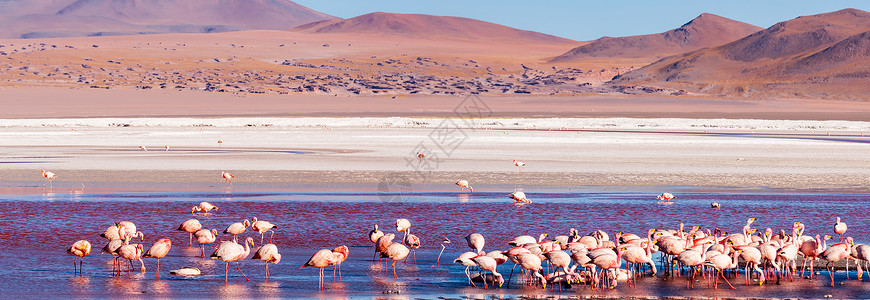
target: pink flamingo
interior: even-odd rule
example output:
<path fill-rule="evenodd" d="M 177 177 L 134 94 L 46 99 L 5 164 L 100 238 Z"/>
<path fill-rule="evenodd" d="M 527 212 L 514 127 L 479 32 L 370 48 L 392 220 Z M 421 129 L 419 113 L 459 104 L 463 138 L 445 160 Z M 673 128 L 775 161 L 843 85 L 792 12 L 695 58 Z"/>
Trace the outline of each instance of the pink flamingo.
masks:
<path fill-rule="evenodd" d="M 729 258 L 728 256 L 723 254 L 714 256 L 708 258 L 704 265 L 711 267 L 717 271 L 714 283 L 714 288 L 718 290 L 718 278 L 721 277 L 725 280 L 732 289 L 736 289 L 734 288 L 723 274 L 723 269 L 730 269 L 734 268 L 738 266 L 738 258 L 739 254 L 744 251 L 739 249 L 733 253 L 733 258 Z"/>
<path fill-rule="evenodd" d="M 469 248 L 475 250 L 475 253 L 479 253 L 479 252 L 483 251 L 484 246 L 485 244 L 485 240 L 483 236 L 479 233 L 472 233 L 465 237 L 466 240 Z"/>
<path fill-rule="evenodd" d="M 517 259 L 520 263 L 521 267 L 528 271 L 529 275 L 533 278 L 535 277 L 539 278 L 541 284 L 544 289 L 546 289 L 546 281 L 544 277 L 541 273 L 543 269 L 541 262 L 541 258 L 537 255 L 529 253 L 518 254 Z"/>
<path fill-rule="evenodd" d="M 810 270 L 809 275 L 811 279 L 815 276 L 814 267 L 814 262 L 818 259 L 822 252 L 827 249 L 826 241 L 832 238 L 830 235 L 826 235 L 823 239 L 817 234 L 814 239 L 808 240 L 802 243 L 799 250 L 804 257 L 802 263 L 801 276 L 803 275 L 806 268 L 806 263 L 809 259 Z"/>
<path fill-rule="evenodd" d="M 74 275 L 76 272 L 80 273 L 82 268 L 83 261 L 83 257 L 88 256 L 91 251 L 91 244 L 86 240 L 79 240 L 74 243 L 68 250 L 67 248 L 67 254 L 76 256 L 74 259 Z M 76 264 L 76 260 L 80 259 L 78 271 L 75 270 Z"/>
<path fill-rule="evenodd" d="M 395 234 L 389 233 L 388 233 L 379 238 L 375 245 L 375 249 L 376 253 L 381 253 L 385 252 L 388 247 L 393 243 L 393 239 L 395 239 Z"/>
<path fill-rule="evenodd" d="M 416 265 L 416 249 L 419 249 L 421 246 L 421 242 L 419 238 L 415 235 L 410 233 L 408 229 L 404 238 L 404 244 L 406 244 L 411 250 L 413 252 L 414 262 Z"/>
<path fill-rule="evenodd" d="M 131 245 L 127 244 L 122 246 L 118 248 L 117 252 L 120 258 L 127 259 L 129 264 L 128 271 L 131 271 L 132 267 L 132 260 L 140 260 L 141 272 L 145 273 L 146 269 L 142 260 L 143 249 L 143 245 L 139 244 Z"/>
<path fill-rule="evenodd" d="M 204 257 L 204 244 L 210 244 L 216 242 L 217 230 L 215 229 L 207 230 L 209 229 L 200 229 L 194 234 L 197 238 L 198 243 L 201 247 L 201 257 Z"/>
<path fill-rule="evenodd" d="M 232 180 L 235 176 L 227 172 L 221 171 L 221 177 L 225 180 L 224 184 L 225 184 L 229 183 L 232 187 Z"/>
<path fill-rule="evenodd" d="M 849 256 L 851 252 L 851 248 L 854 243 L 851 237 L 847 237 L 845 241 L 841 243 L 830 245 L 820 256 L 827 261 L 827 268 L 829 272 L 831 279 L 831 286 L 834 287 L 834 271 L 833 264 Z"/>
<path fill-rule="evenodd" d="M 520 174 L 522 173 L 522 170 L 526 164 L 522 162 L 515 160 L 513 160 L 513 165 L 517 167 Z"/>
<path fill-rule="evenodd" d="M 271 244 L 273 239 L 274 233 L 273 228 L 278 228 L 277 225 L 267 221 L 260 221 L 257 217 L 253 217 L 251 223 L 251 229 L 260 233 L 261 235 L 261 244 L 263 243 L 264 233 L 271 231 L 270 240 Z"/>
<path fill-rule="evenodd" d="M 192 246 L 192 238 L 195 232 L 199 231 L 203 227 L 202 225 L 198 220 L 194 219 L 189 219 L 180 224 L 180 225 L 177 229 L 177 230 L 182 231 L 189 233 L 189 246 L 193 247 Z"/>
<path fill-rule="evenodd" d="M 758 248 L 748 245 L 744 245 L 740 246 L 737 246 L 734 248 L 742 250 L 740 253 L 740 258 L 746 263 L 744 268 L 745 278 L 745 284 L 750 285 L 751 274 L 750 267 L 759 274 L 759 285 L 763 285 L 765 281 L 765 276 L 763 271 L 758 267 L 761 265 L 762 257 L 760 250 Z"/>
<path fill-rule="evenodd" d="M 499 287 L 503 286 L 504 281 L 503 276 L 497 272 L 496 268 L 498 264 L 495 258 L 489 256 L 483 255 L 479 255 L 470 259 L 482 270 L 485 271 L 489 271 L 496 277 Z M 486 290 L 488 287 L 486 277 L 481 274 L 482 279 L 483 278 Z"/>
<path fill-rule="evenodd" d="M 339 281 L 341 281 L 341 263 L 347 259 L 349 255 L 349 249 L 346 245 L 342 245 L 333 249 L 333 254 L 335 257 L 336 262 L 334 265 L 334 274 L 336 269 L 338 269 Z M 333 282 L 335 277 L 333 273 Z"/>
<path fill-rule="evenodd" d="M 406 258 L 410 252 L 409 248 L 401 244 L 394 243 L 389 245 L 385 251 L 381 253 L 381 257 L 393 260 L 392 266 L 394 273 L 394 279 L 398 278 L 396 270 L 395 265 L 397 261 L 402 260 Z"/>
<path fill-rule="evenodd" d="M 209 211 L 218 209 L 218 207 L 208 202 L 201 202 L 198 206 L 194 206 L 191 211 L 191 213 L 204 211 L 206 213 L 211 212 Z"/>
<path fill-rule="evenodd" d="M 460 187 L 460 192 L 465 191 L 463 190 L 467 188 L 470 192 L 471 193 L 473 193 L 473 187 L 470 186 L 468 181 L 466 180 L 460 180 L 454 183 Z"/>
<path fill-rule="evenodd" d="M 245 259 L 250 253 L 250 246 L 254 246 L 253 238 L 247 237 L 244 243 L 244 247 L 234 241 L 232 242 L 224 241 L 218 246 L 214 253 L 210 255 L 211 259 L 220 260 L 226 262 L 225 273 L 225 284 L 227 283 L 228 279 L 229 262 L 236 262 L 237 270 L 249 281 L 246 275 L 241 270 L 239 266 L 239 261 Z"/>
<path fill-rule="evenodd" d="M 843 241 L 842 235 L 846 232 L 847 228 L 847 227 L 846 223 L 842 222 L 840 217 L 837 217 L 834 226 L 834 231 L 838 236 L 839 241 Z"/>
<path fill-rule="evenodd" d="M 268 266 L 270 262 L 274 264 L 279 263 L 281 259 L 281 255 L 278 251 L 277 245 L 271 243 L 261 246 L 255 253 L 251 259 L 258 260 L 262 260 L 265 264 L 265 268 L 266 280 L 270 279 L 270 274 Z"/>
<path fill-rule="evenodd" d="M 667 193 L 663 193 L 660 195 L 656 196 L 656 200 L 664 200 L 667 202 L 671 202 L 671 200 L 676 198 L 673 194 L 669 193 L 665 192 Z"/>
<path fill-rule="evenodd" d="M 52 187 L 52 181 L 56 178 L 56 174 L 52 172 L 44 170 L 42 170 L 42 176 L 46 178 L 47 179 L 46 183 L 43 184 L 43 188 L 46 184 L 49 184 L 50 187 Z"/>
<path fill-rule="evenodd" d="M 514 199 L 516 204 L 517 203 L 532 203 L 532 201 L 528 199 L 524 193 L 525 192 L 518 191 L 513 193 L 509 194 L 509 198 Z"/>
<path fill-rule="evenodd" d="M 109 226 L 100 236 L 110 241 L 118 239 L 120 239 L 120 230 L 119 225 L 116 224 Z"/>
<path fill-rule="evenodd" d="M 469 285 L 476 286 L 471 279 L 469 268 L 477 266 L 477 264 L 471 259 L 479 255 L 485 255 L 482 251 L 477 253 L 473 252 L 467 252 L 460 254 L 460 256 L 455 259 L 454 262 L 466 267 L 465 272 L 468 279 Z"/>
<path fill-rule="evenodd" d="M 403 244 L 404 242 L 404 238 L 409 232 L 411 225 L 410 221 L 407 219 L 402 218 L 396 220 L 396 231 L 398 232 L 402 232 L 404 233 L 402 241 Z"/>
<path fill-rule="evenodd" d="M 377 224 L 374 224 L 374 229 L 369 232 L 369 238 L 372 243 L 375 244 L 375 248 L 374 252 L 375 256 L 379 252 L 376 245 L 379 239 L 384 236 L 384 232 L 380 231 Z"/>
<path fill-rule="evenodd" d="M 142 256 L 146 258 L 152 257 L 157 259 L 157 268 L 156 272 L 157 274 L 156 276 L 159 280 L 160 268 L 160 259 L 167 255 L 171 247 L 171 241 L 165 238 L 159 240 L 147 250 L 147 252 Z"/>
<path fill-rule="evenodd" d="M 323 290 L 323 268 L 333 264 L 337 263 L 336 259 L 331 250 L 327 249 L 321 249 L 314 254 L 306 263 L 302 265 L 300 269 L 309 266 L 319 268 L 319 290 Z"/>
<path fill-rule="evenodd" d="M 450 244 L 451 242 L 448 238 L 444 238 L 444 239 L 441 244 L 442 248 L 443 249 L 439 252 L 439 256 L 436 259 L 436 265 L 440 265 L 440 257 L 442 256 L 443 252 L 446 248 L 445 244 Z"/>
<path fill-rule="evenodd" d="M 244 232 L 246 228 L 250 227 L 251 224 L 249 220 L 246 219 L 242 221 L 244 222 L 239 222 L 233 223 L 226 228 L 223 232 L 224 234 L 228 234 L 233 235 L 233 241 L 236 242 L 236 236 Z"/>

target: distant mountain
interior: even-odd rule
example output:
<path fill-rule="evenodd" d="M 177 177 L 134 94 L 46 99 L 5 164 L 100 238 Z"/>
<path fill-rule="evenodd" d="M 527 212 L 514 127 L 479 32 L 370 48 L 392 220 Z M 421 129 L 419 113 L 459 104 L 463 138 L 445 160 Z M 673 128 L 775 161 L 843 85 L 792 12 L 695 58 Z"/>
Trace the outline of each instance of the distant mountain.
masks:
<path fill-rule="evenodd" d="M 668 57 L 640 69 L 625 74 L 614 80 L 614 85 L 637 84 L 686 89 L 690 91 L 749 96 L 757 94 L 800 95 L 819 97 L 845 93 L 856 97 L 867 98 L 870 87 L 867 83 L 870 72 L 870 12 L 854 9 L 846 9 L 834 12 L 802 17 L 778 23 L 766 29 L 741 39 L 721 46 Z"/>
<path fill-rule="evenodd" d="M 517 29 L 492 23 L 467 18 L 416 14 L 402 14 L 378 12 L 347 19 L 338 19 L 321 21 L 296 27 L 294 31 L 310 33 L 358 33 L 423 38 L 481 39 L 503 39 L 521 41 L 531 41 L 551 43 L 567 43 L 575 41 L 567 39 L 536 32 Z"/>
<path fill-rule="evenodd" d="M 711 14 L 704 13 L 678 28 L 668 31 L 655 34 L 621 37 L 603 37 L 593 42 L 573 49 L 568 52 L 553 59 L 554 62 L 566 62 L 580 60 L 584 58 L 595 57 L 640 58 L 646 57 L 656 58 L 723 44 L 739 39 L 763 29 L 763 28 Z"/>
<path fill-rule="evenodd" d="M 302 24 L 335 18 L 287 0 L 66 0 L 8 0 L 0 2 L 0 36 L 6 38 L 104 35 L 184 32 L 215 32 L 256 29 L 272 29 L 281 30 L 290 29 Z"/>

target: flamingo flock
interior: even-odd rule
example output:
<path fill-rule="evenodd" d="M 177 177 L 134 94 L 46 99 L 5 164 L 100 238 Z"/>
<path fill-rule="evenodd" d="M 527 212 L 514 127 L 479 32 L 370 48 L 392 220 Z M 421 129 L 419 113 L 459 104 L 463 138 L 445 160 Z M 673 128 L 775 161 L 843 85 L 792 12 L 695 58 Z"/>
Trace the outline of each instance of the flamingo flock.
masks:
<path fill-rule="evenodd" d="M 848 278 L 848 260 L 856 261 L 859 281 L 870 260 L 870 246 L 855 243 L 852 237 L 841 238 L 839 243 L 828 245 L 827 241 L 833 236 L 804 235 L 806 224 L 794 222 L 789 234 L 783 229 L 776 235 L 769 227 L 761 235 L 755 235 L 757 228 L 751 228 L 755 218 L 749 218 L 742 229 L 742 233 L 727 234 L 720 229 L 701 231 L 698 225 L 686 231 L 682 223 L 677 229 L 666 230 L 653 228 L 647 231 L 645 237 L 619 231 L 612 240 L 606 232 L 598 230 L 581 237 L 573 227 L 567 235 L 548 239 L 548 234 L 540 234 L 537 238 L 527 235 L 519 236 L 507 243 L 510 249 L 484 252 L 485 239 L 481 233 L 472 233 L 465 238 L 471 251 L 463 253 L 453 261 L 464 267 L 469 285 L 474 286 L 474 280 L 482 280 L 486 289 L 488 280 L 502 284 L 505 279 L 494 267 L 508 261 L 514 264 L 511 275 L 518 266 L 523 274 L 523 284 L 546 288 L 547 284 L 589 284 L 594 289 L 613 289 L 622 281 L 627 281 L 630 286 L 636 285 L 637 279 L 643 276 L 656 277 L 659 272 L 654 253 L 658 253 L 659 265 L 664 269 L 663 278 L 686 277 L 688 288 L 692 289 L 699 274 L 707 279 L 707 286 L 718 290 L 720 281 L 724 281 L 731 289 L 735 288 L 728 278 L 742 272 L 746 286 L 755 280 L 760 286 L 772 279 L 777 281 L 803 279 L 813 280 L 815 274 L 813 263 L 821 258 L 825 260 L 831 286 L 835 287 L 834 264 L 845 259 Z M 844 235 L 843 223 L 838 217 L 833 232 Z M 473 277 L 469 268 L 478 268 L 478 275 Z M 797 269 L 797 259 L 802 259 L 802 267 Z M 808 261 L 811 268 L 805 269 Z"/>
<path fill-rule="evenodd" d="M 464 238 L 470 251 L 460 254 L 453 262 L 465 267 L 464 273 L 470 287 L 481 281 L 484 288 L 510 286 L 517 268 L 523 285 L 561 288 L 575 284 L 589 285 L 594 289 L 615 289 L 621 281 L 635 287 L 640 277 L 686 278 L 686 288 L 693 289 L 699 277 L 706 279 L 708 288 L 718 289 L 721 280 L 733 290 L 732 280 L 741 274 L 745 284 L 816 279 L 816 262 L 824 259 L 831 286 L 835 286 L 836 263 L 845 261 L 847 278 L 849 261 L 855 261 L 857 269 L 857 276 L 860 281 L 870 259 L 870 245 L 856 244 L 852 237 L 845 236 L 848 228 L 841 218 L 837 217 L 828 236 L 822 233 L 805 235 L 806 224 L 794 222 L 790 228 L 780 230 L 752 228 L 757 218 L 750 218 L 732 234 L 718 228 L 702 230 L 700 226 L 686 228 L 683 223 L 673 229 L 651 228 L 640 234 L 594 230 L 585 236 L 573 228 L 566 234 L 551 238 L 546 234 L 517 236 L 502 249 L 485 251 L 486 241 L 482 233 L 471 233 Z M 201 249 L 201 257 L 205 256 L 205 245 L 217 244 L 209 258 L 225 262 L 225 284 L 228 280 L 230 264 L 235 262 L 237 270 L 248 280 L 239 263 L 254 253 L 252 259 L 264 262 L 266 280 L 272 279 L 268 264 L 278 264 L 282 258 L 274 242 L 275 224 L 254 217 L 230 224 L 220 233 L 233 237 L 219 242 L 219 230 L 206 228 L 196 217 L 185 220 L 175 229 L 189 234 L 189 247 L 193 247 L 194 235 Z M 160 259 L 167 256 L 173 242 L 167 238 L 158 239 L 146 252 L 144 244 L 130 243 L 135 237 L 144 242 L 145 236 L 131 221 L 120 221 L 106 228 L 100 236 L 109 240 L 102 252 L 114 256 L 113 274 L 121 274 L 126 259 L 126 272 L 132 272 L 134 260 L 138 260 L 141 272 L 147 272 L 143 258 L 157 259 L 156 278 L 160 278 Z M 393 278 L 398 279 L 397 263 L 412 258 L 416 264 L 416 250 L 424 246 L 420 237 L 411 233 L 411 220 L 400 218 L 395 221 L 396 233 L 384 233 L 376 223 L 368 234 L 375 256 L 391 264 Z M 341 282 L 341 263 L 350 258 L 347 245 L 334 248 L 318 250 L 301 266 L 319 268 L 319 289 L 324 290 L 324 268 L 331 266 Z M 67 249 L 67 254 L 74 256 L 75 274 L 81 273 L 84 258 L 91 253 L 91 243 L 80 239 Z M 206 214 L 219 208 L 207 201 L 191 208 L 191 213 Z M 249 228 L 261 235 L 261 247 L 255 247 L 254 237 L 244 237 L 241 245 L 237 239 Z M 508 195 L 517 203 L 532 203 L 523 192 L 517 191 Z M 514 264 L 506 278 L 497 268 L 508 262 Z M 458 180 L 460 191 L 474 192 L 467 180 Z M 451 242 L 444 237 L 436 264 L 440 264 L 440 256 Z M 669 193 L 662 193 L 656 199 L 670 201 L 676 197 Z M 57 175 L 44 171 L 47 185 Z M 271 232 L 269 243 L 265 243 L 266 232 Z M 403 236 L 396 242 L 399 232 Z"/>
<path fill-rule="evenodd" d="M 140 272 L 144 273 L 147 269 L 142 258 L 153 258 L 157 260 L 156 271 L 156 278 L 160 279 L 160 259 L 167 256 L 172 247 L 172 241 L 167 238 L 160 238 L 146 250 L 143 244 L 130 244 L 131 240 L 138 237 L 142 241 L 146 240 L 143 232 L 139 231 L 134 223 L 129 221 L 117 222 L 106 228 L 100 236 L 108 240 L 101 253 L 110 254 L 114 257 L 112 275 L 121 274 L 123 267 L 122 259 L 127 261 L 127 272 L 132 272 L 134 259 L 139 261 Z M 280 262 L 281 256 L 276 245 L 271 243 L 270 235 L 270 243 L 255 249 L 251 249 L 255 246 L 253 237 L 246 237 L 243 244 L 237 243 L 237 236 L 251 226 L 261 234 L 261 242 L 265 232 L 271 231 L 278 227 L 267 221 L 262 221 L 254 217 L 252 221 L 246 219 L 242 222 L 231 224 L 224 233 L 233 236 L 232 240 L 221 241 L 219 245 L 215 246 L 210 258 L 216 260 L 220 260 L 226 263 L 225 272 L 225 284 L 228 280 L 229 264 L 235 262 L 240 273 L 248 280 L 247 276 L 241 271 L 240 262 L 248 257 L 252 251 L 256 252 L 251 259 L 265 262 L 265 272 L 267 280 L 271 278 L 268 263 L 276 264 Z M 216 243 L 219 235 L 216 229 L 207 229 L 194 217 L 181 223 L 175 230 L 189 233 L 189 247 L 193 247 L 192 241 L 194 234 L 201 249 L 201 257 L 205 256 L 205 245 Z M 91 243 L 86 240 L 78 240 L 66 250 L 67 254 L 75 256 L 74 260 L 75 274 L 81 274 L 84 258 L 91 253 Z M 170 273 L 192 275 L 200 271 L 188 272 L 196 268 L 183 267 Z M 205 211 L 218 208 L 207 202 L 202 202 L 198 208 Z M 343 247 L 344 255 L 338 263 L 347 258 L 347 248 Z M 193 213 L 198 207 L 194 207 Z"/>

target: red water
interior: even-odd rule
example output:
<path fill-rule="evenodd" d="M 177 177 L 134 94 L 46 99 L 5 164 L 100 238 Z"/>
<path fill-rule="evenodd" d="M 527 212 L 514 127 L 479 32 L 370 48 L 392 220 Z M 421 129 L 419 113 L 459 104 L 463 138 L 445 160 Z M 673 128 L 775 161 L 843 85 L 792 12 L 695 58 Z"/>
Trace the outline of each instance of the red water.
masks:
<path fill-rule="evenodd" d="M 851 280 L 835 288 L 825 287 L 825 280 L 788 282 L 763 286 L 737 286 L 737 290 L 713 290 L 700 283 L 695 290 L 686 290 L 683 280 L 671 281 L 660 278 L 645 278 L 636 289 L 621 285 L 614 291 L 592 291 L 589 287 L 577 286 L 560 292 L 520 288 L 518 284 L 490 291 L 467 287 L 462 267 L 448 262 L 467 250 L 463 237 L 475 231 L 486 237 L 486 250 L 507 250 L 506 243 L 519 234 L 561 236 L 573 227 L 585 233 L 600 229 L 612 234 L 619 231 L 641 233 L 650 228 L 676 228 L 680 222 L 705 229 L 719 228 L 738 233 L 748 217 L 756 217 L 754 228 L 788 229 L 795 220 L 807 224 L 806 235 L 832 234 L 834 219 L 839 216 L 850 226 L 846 234 L 859 242 L 868 242 L 870 234 L 867 218 L 870 195 L 841 193 L 682 193 L 674 205 L 657 205 L 648 193 L 561 191 L 537 192 L 526 190 L 532 205 L 513 206 L 503 192 L 463 195 L 451 192 L 417 192 L 395 197 L 374 192 L 349 193 L 295 192 L 123 192 L 0 196 L 0 208 L 3 227 L 1 259 L 4 297 L 44 298 L 71 295 L 84 298 L 141 295 L 177 297 L 303 297 L 341 294 L 373 297 L 396 289 L 407 295 L 455 295 L 493 293 L 509 296 L 530 294 L 587 295 L 606 297 L 645 296 L 820 298 L 828 294 L 836 298 L 870 298 L 870 283 Z M 205 227 L 222 230 L 230 224 L 255 217 L 278 224 L 274 239 L 284 259 L 271 267 L 272 281 L 264 281 L 262 261 L 245 260 L 240 266 L 252 281 L 247 282 L 233 267 L 228 286 L 223 283 L 224 262 L 199 258 L 199 247 L 188 248 L 188 234 L 174 229 L 187 218 L 198 218 Z M 134 222 L 145 235 L 145 249 L 160 238 L 170 238 L 174 244 L 169 256 L 161 260 L 161 280 L 155 280 L 155 260 L 146 258 L 147 272 L 111 276 L 111 255 L 98 253 L 107 241 L 99 236 L 105 228 L 122 219 Z M 371 244 L 366 237 L 373 224 L 379 224 L 385 232 L 395 232 L 394 222 L 398 217 L 411 219 L 413 233 L 421 238 L 424 248 L 417 251 L 417 265 L 398 263 L 399 280 L 382 274 L 377 264 L 371 261 Z M 326 292 L 317 292 L 317 269 L 298 269 L 318 249 L 350 245 L 350 258 L 343 265 L 343 284 L 328 282 Z M 73 275 L 72 258 L 63 251 L 78 239 L 88 239 L 95 248 L 85 260 L 83 276 Z M 190 265 L 202 269 L 203 276 L 189 278 L 170 276 L 168 270 Z M 213 214 L 190 215 L 190 208 L 203 200 L 222 207 Z M 453 241 L 444 252 L 441 266 L 433 266 L 444 237 Z M 723 209 L 709 209 L 709 202 L 722 202 Z M 498 269 L 507 276 L 512 265 L 508 263 Z M 246 232 L 260 245 L 259 234 Z M 838 273 L 837 282 L 846 280 L 843 272 Z M 223 234 L 218 239 L 231 239 Z"/>

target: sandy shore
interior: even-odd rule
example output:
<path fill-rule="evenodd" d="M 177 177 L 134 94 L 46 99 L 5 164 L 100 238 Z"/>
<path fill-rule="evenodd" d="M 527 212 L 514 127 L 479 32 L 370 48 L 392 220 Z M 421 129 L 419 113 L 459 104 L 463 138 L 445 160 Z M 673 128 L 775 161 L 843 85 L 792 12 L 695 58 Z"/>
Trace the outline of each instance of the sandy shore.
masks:
<path fill-rule="evenodd" d="M 674 186 L 850 190 L 867 191 L 870 138 L 863 136 L 870 128 L 867 122 L 673 119 L 478 119 L 469 124 L 460 119 L 412 118 L 258 118 L 259 124 L 243 118 L 188 119 L 170 118 L 141 119 L 56 119 L 2 120 L 0 134 L 0 179 L 6 187 L 40 187 L 40 170 L 47 169 L 59 174 L 55 186 L 77 188 L 82 183 L 98 182 L 131 187 L 147 183 L 170 183 L 193 187 L 220 183 L 220 169 L 234 173 L 237 187 L 253 184 L 277 186 L 284 184 L 347 183 L 372 184 L 406 181 L 415 184 L 447 185 L 462 177 L 478 184 L 539 186 Z M 511 161 L 515 159 L 528 163 L 521 175 Z M 425 159 L 416 158 L 416 151 L 428 154 Z"/>

